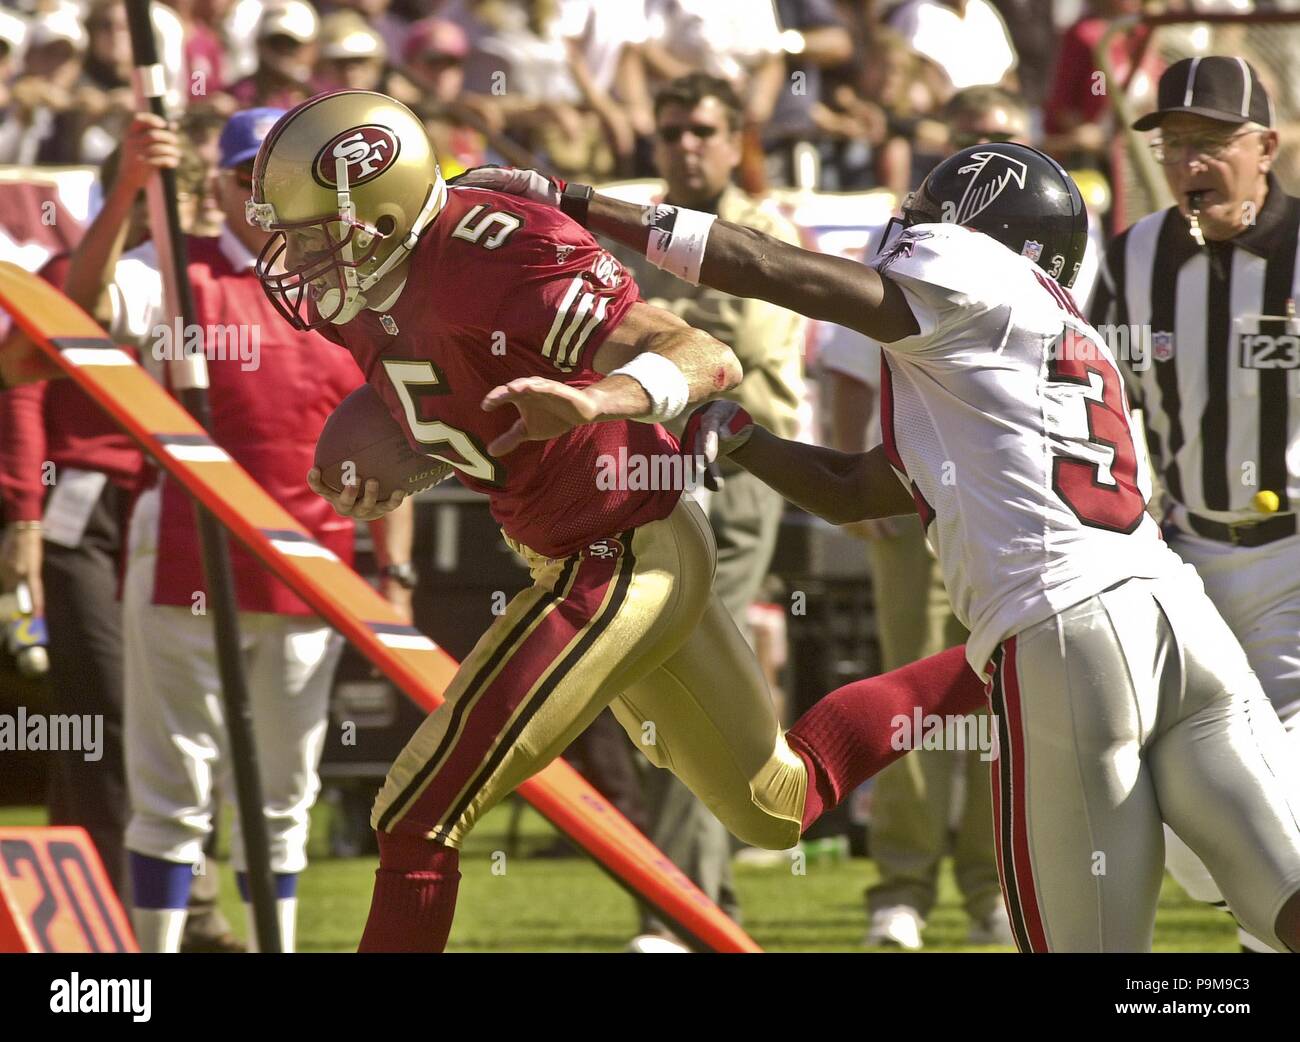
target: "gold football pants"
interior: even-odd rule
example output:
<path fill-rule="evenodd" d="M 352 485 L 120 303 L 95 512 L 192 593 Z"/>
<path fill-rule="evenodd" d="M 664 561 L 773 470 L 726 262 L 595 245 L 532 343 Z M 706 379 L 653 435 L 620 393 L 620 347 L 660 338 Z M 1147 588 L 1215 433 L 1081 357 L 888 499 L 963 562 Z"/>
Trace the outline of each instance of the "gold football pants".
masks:
<path fill-rule="evenodd" d="M 609 704 L 636 746 L 656 765 L 673 770 L 744 843 L 782 850 L 797 842 L 807 782 L 805 767 L 783 738 L 762 673 L 746 641 L 711 588 L 716 556 L 708 521 L 694 502 L 685 496 L 667 518 L 596 542 L 568 559 L 550 559 L 512 542 L 529 565 L 534 585 L 517 595 L 479 640 L 446 691 L 446 702 L 427 718 L 394 763 L 373 808 L 372 824 L 377 830 L 418 835 L 455 847 L 487 810 L 558 755 Z"/>

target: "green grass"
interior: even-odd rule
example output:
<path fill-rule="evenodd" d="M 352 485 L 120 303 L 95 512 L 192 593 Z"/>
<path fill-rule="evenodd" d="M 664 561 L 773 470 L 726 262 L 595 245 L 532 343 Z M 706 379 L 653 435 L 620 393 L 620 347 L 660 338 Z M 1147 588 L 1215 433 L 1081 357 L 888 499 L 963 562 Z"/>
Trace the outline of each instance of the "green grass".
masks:
<path fill-rule="evenodd" d="M 528 856 L 553 842 L 555 831 L 530 809 L 522 816 L 518 855 L 499 857 L 506 847 L 510 810 L 505 806 L 489 814 L 471 836 L 462 853 L 460 900 L 450 950 L 468 952 L 619 951 L 638 930 L 633 902 L 587 858 L 545 859 Z M 768 951 L 858 951 L 866 927 L 862 890 L 877 878 L 872 861 L 856 859 L 834 863 L 809 862 L 804 875 L 794 875 L 789 866 L 761 869 L 739 866 L 735 874 L 748 932 Z M 312 862 L 300 884 L 299 949 L 306 951 L 354 951 L 368 909 L 375 863 L 373 858 L 330 859 L 325 855 L 329 807 L 320 804 L 313 815 Z M 1236 951 L 1235 930 L 1227 916 L 1190 900 L 1167 876 L 1161 897 L 1155 940 L 1155 951 Z M 939 902 L 923 935 L 929 951 L 980 951 L 964 944 L 968 924 L 946 864 L 941 877 Z M 246 923 L 228 863 L 222 862 L 222 907 L 241 937 Z M 45 819 L 41 808 L 2 808 L 0 825 L 40 825 Z"/>

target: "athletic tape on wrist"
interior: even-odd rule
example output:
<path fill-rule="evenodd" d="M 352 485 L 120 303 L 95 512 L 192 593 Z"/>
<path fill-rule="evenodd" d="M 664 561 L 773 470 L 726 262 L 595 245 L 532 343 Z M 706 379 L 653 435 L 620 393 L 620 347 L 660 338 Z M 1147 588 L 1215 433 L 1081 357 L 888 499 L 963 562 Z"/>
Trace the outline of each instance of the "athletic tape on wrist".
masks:
<path fill-rule="evenodd" d="M 643 352 L 621 367 L 612 371 L 609 376 L 624 375 L 636 380 L 642 387 L 651 401 L 651 409 L 646 413 L 633 418 L 641 422 L 662 423 L 679 415 L 689 402 L 689 386 L 684 375 L 674 362 L 660 354 L 649 352 Z"/>
<path fill-rule="evenodd" d="M 710 230 L 717 216 L 697 211 L 661 204 L 656 206 L 650 220 L 650 229 L 646 252 L 647 259 L 656 266 L 694 285 L 698 285 L 700 270 Z"/>

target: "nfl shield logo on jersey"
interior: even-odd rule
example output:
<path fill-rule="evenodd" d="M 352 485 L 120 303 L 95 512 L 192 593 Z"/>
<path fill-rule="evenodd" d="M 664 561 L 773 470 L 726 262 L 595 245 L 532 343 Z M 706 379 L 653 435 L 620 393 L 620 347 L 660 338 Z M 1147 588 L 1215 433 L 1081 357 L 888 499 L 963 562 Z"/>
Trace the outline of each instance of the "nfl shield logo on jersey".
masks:
<path fill-rule="evenodd" d="M 1155 360 L 1163 362 L 1171 359 L 1174 355 L 1174 348 L 1173 333 L 1166 331 L 1152 332 L 1152 352 Z"/>
<path fill-rule="evenodd" d="M 1043 243 L 1032 240 L 1026 240 L 1022 249 L 1022 255 L 1036 263 L 1040 259 L 1043 248 Z"/>

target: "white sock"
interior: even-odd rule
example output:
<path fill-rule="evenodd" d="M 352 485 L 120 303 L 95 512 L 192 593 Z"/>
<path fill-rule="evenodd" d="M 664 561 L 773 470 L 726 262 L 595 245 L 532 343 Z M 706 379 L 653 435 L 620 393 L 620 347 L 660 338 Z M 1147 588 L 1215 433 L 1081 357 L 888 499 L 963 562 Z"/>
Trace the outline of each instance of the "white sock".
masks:
<path fill-rule="evenodd" d="M 276 899 L 276 916 L 279 926 L 281 941 L 281 952 L 290 954 L 296 950 L 296 923 L 297 897 Z M 257 932 L 251 903 L 245 903 L 246 920 L 248 925 L 248 951 L 257 952 Z"/>
<path fill-rule="evenodd" d="M 178 953 L 187 915 L 187 909 L 155 909 L 133 908 L 131 914 L 133 927 L 140 950 L 145 953 Z"/>

